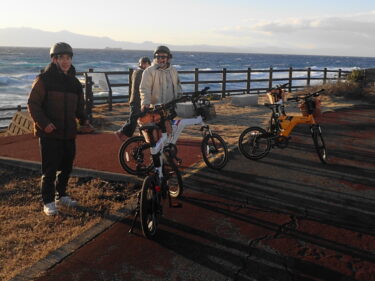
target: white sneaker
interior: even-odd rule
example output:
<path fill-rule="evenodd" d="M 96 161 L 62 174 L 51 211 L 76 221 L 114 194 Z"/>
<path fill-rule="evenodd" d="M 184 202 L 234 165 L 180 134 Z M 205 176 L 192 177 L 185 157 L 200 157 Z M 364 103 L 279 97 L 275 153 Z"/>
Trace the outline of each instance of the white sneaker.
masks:
<path fill-rule="evenodd" d="M 55 202 L 50 202 L 52 203 L 45 204 L 43 209 L 45 214 L 48 216 L 55 215 L 58 213 L 58 210 L 57 210 Z"/>
<path fill-rule="evenodd" d="M 70 207 L 74 207 L 78 205 L 78 202 L 72 199 L 68 196 L 62 196 L 64 197 L 59 197 L 61 198 L 55 200 L 57 207 L 61 206 Z"/>

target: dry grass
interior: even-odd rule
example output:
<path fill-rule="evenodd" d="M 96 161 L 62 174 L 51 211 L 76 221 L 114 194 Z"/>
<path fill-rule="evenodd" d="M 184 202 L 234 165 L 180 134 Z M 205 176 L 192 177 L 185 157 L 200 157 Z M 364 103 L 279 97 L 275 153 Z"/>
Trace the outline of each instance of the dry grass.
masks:
<path fill-rule="evenodd" d="M 324 85 L 315 86 L 313 87 L 307 88 L 300 93 L 305 93 L 310 92 L 324 88 L 325 91 L 322 95 L 323 100 L 332 100 L 338 97 L 342 97 L 346 99 L 353 100 L 360 100 L 364 102 L 371 103 L 375 103 L 375 87 L 369 87 L 365 88 L 361 87 L 359 83 L 353 82 L 343 82 L 339 83 L 328 83 Z"/>
<path fill-rule="evenodd" d="M 49 217 L 42 212 L 42 207 L 39 183 L 40 177 L 39 173 L 17 168 L 0 165 L 0 219 L 1 223 L 0 234 L 0 280 L 9 280 L 24 269 L 30 266 L 45 256 L 50 252 L 62 246 L 99 222 L 104 215 L 112 213 L 124 207 L 126 199 L 133 196 L 138 187 L 126 183 L 108 182 L 99 179 L 85 178 L 71 178 L 68 190 L 71 196 L 79 201 L 82 208 L 78 209 L 64 209 L 57 216 Z"/>

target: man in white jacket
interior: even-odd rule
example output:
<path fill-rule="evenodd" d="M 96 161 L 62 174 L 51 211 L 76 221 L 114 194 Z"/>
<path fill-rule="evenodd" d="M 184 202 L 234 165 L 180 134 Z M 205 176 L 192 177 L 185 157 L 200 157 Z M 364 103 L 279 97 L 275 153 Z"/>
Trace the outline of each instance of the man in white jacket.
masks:
<path fill-rule="evenodd" d="M 172 55 L 168 47 L 164 46 L 158 46 L 154 52 L 154 58 L 152 66 L 146 69 L 143 73 L 140 88 L 141 106 L 143 110 L 151 105 L 164 104 L 177 98 L 182 95 L 182 89 L 177 71 L 171 64 Z"/>
<path fill-rule="evenodd" d="M 143 73 L 140 86 L 141 108 L 144 111 L 151 106 L 159 104 L 164 104 L 176 99 L 182 95 L 182 89 L 177 71 L 171 64 L 172 55 L 168 47 L 164 46 L 158 46 L 154 52 L 154 59 L 152 65 L 146 69 Z M 169 135 L 172 131 L 171 123 L 168 119 L 165 123 L 166 131 Z M 159 131 L 153 131 L 154 140 L 158 140 L 161 136 Z M 146 142 L 150 142 L 149 136 L 145 133 L 144 134 Z"/>

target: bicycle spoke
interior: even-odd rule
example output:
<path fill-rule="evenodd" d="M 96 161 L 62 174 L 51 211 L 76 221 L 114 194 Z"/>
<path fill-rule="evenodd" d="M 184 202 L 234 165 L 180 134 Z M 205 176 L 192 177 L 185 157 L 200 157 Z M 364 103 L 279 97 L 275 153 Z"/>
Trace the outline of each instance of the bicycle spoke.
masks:
<path fill-rule="evenodd" d="M 118 156 L 121 165 L 123 169 L 127 172 L 131 174 L 143 174 L 151 170 L 153 166 L 150 152 L 149 145 L 146 143 L 144 138 L 140 136 L 130 138 L 125 142 L 124 142 L 120 148 Z"/>
<path fill-rule="evenodd" d="M 201 146 L 201 150 L 203 158 L 208 167 L 215 169 L 219 169 L 223 168 L 226 164 L 228 160 L 228 151 L 227 146 L 223 139 L 219 135 L 215 134 L 211 134 L 206 136 L 203 140 Z"/>
<path fill-rule="evenodd" d="M 256 160 L 265 157 L 268 153 L 270 149 L 270 140 L 266 131 L 259 127 L 250 127 L 241 133 L 239 138 L 238 145 L 240 152 L 246 157 L 250 159 Z"/>

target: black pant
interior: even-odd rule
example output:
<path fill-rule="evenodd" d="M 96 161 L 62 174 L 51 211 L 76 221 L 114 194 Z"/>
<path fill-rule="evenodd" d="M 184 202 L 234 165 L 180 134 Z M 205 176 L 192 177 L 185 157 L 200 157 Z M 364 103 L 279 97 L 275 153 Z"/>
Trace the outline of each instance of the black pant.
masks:
<path fill-rule="evenodd" d="M 125 123 L 121 129 L 121 132 L 127 136 L 130 137 L 133 135 L 137 125 L 137 117 L 135 117 L 135 115 L 141 112 L 140 107 L 140 105 L 130 105 L 130 109 L 129 118 L 127 122 Z"/>
<path fill-rule="evenodd" d="M 66 196 L 66 189 L 72 168 L 76 150 L 75 139 L 67 140 L 56 139 L 44 137 L 40 137 L 40 149 L 42 161 L 42 167 L 41 188 L 43 203 L 46 204 L 53 202 L 55 199 L 55 192 L 57 192 L 57 197 Z"/>

